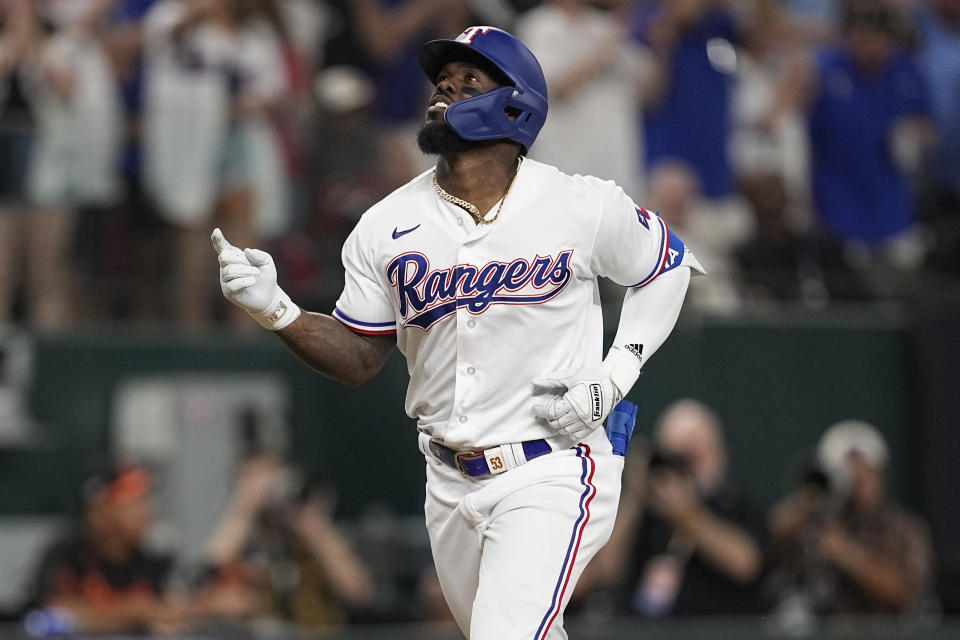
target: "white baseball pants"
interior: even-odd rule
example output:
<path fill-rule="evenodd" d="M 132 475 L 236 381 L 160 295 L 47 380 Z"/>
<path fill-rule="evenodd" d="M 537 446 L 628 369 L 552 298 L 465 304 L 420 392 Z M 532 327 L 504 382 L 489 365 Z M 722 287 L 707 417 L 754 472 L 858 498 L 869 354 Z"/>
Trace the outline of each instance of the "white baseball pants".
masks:
<path fill-rule="evenodd" d="M 563 628 L 563 611 L 585 566 L 611 535 L 619 499 L 623 457 L 614 455 L 602 427 L 575 447 L 549 453 L 503 474 L 472 479 L 428 456 L 425 513 L 435 564 L 444 595 L 458 625 L 469 640 L 564 640 L 568 637 Z"/>

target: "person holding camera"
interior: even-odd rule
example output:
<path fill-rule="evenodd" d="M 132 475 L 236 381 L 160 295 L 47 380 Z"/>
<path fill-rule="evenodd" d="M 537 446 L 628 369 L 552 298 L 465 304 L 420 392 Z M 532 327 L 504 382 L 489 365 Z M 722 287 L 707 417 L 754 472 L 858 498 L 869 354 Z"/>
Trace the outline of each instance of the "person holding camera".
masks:
<path fill-rule="evenodd" d="M 292 629 L 312 633 L 326 631 L 348 624 L 352 616 L 372 605 L 373 581 L 369 571 L 334 519 L 335 491 L 333 487 L 302 477 L 298 469 L 278 454 L 258 451 L 249 453 L 239 468 L 231 496 L 207 545 L 201 592 L 213 597 L 249 602 L 249 606 L 237 611 L 236 619 L 270 619 L 287 623 Z"/>
<path fill-rule="evenodd" d="M 889 456 L 887 444 L 875 427 L 863 421 L 847 420 L 832 425 L 823 435 L 817 447 L 815 463 L 798 487 L 774 506 L 769 519 L 774 561 L 771 584 L 777 599 L 777 612 L 786 623 L 826 614 L 863 615 L 886 615 L 919 612 L 929 600 L 932 590 L 933 562 L 930 539 L 926 525 L 915 515 L 890 501 L 886 496 L 885 477 Z"/>
<path fill-rule="evenodd" d="M 727 476 L 728 458 L 720 421 L 710 408 L 694 399 L 683 399 L 670 404 L 658 419 L 650 452 L 645 456 L 628 457 L 620 512 L 611 540 L 592 566 L 584 590 L 601 583 L 612 588 L 624 612 L 650 618 L 672 615 L 743 615 L 761 612 L 765 608 L 760 594 L 760 580 L 763 573 L 763 515 Z"/>

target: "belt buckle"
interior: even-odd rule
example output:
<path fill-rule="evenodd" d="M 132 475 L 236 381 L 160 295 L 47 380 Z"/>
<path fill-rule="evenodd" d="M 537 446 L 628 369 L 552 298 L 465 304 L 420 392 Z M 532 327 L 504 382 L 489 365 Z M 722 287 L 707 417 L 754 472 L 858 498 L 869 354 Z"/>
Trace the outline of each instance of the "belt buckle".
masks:
<path fill-rule="evenodd" d="M 461 451 L 454 453 L 454 460 L 455 468 L 463 475 L 467 477 L 473 477 L 465 471 L 461 465 L 460 461 L 461 457 L 474 456 L 483 456 L 483 451 Z"/>

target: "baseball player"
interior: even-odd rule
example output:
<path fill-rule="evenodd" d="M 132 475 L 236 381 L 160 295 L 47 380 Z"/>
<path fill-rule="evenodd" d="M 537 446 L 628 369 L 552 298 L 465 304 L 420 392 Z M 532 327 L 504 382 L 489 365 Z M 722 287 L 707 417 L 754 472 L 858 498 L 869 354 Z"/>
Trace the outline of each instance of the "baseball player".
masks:
<path fill-rule="evenodd" d="M 555 168 L 524 158 L 547 116 L 547 90 L 540 66 L 526 46 L 505 31 L 478 25 L 453 40 L 431 40 L 419 50 L 419 62 L 435 88 L 417 139 L 423 152 L 438 155 L 437 164 L 369 209 L 344 244 L 345 287 L 331 315 L 301 311 L 277 284 L 273 258 L 262 250 L 233 248 L 217 228 L 213 233 L 224 295 L 278 335 L 301 360 L 320 373 L 355 386 L 376 375 L 395 345 L 406 357 L 410 378 L 404 409 L 418 424 L 420 449 L 426 458 L 426 521 L 442 590 L 461 630 L 470 640 L 564 639 L 563 610 L 585 565 L 610 536 L 618 503 L 623 457 L 615 455 L 601 425 L 611 410 L 632 387 L 644 365 L 666 338 L 676 322 L 692 271 L 703 271 L 691 253 L 658 216 L 635 205 L 616 184 L 593 177 L 565 175 Z M 628 286 L 614 343 L 604 358 L 598 275 Z"/>

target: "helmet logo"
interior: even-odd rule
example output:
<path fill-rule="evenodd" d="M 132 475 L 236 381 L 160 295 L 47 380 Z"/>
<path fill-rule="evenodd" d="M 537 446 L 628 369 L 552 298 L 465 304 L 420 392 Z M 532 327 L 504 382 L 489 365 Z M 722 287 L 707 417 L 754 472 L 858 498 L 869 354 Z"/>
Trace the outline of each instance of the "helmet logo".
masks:
<path fill-rule="evenodd" d="M 467 28 L 457 39 L 457 41 L 468 45 L 472 44 L 473 38 L 478 34 L 486 34 L 491 28 L 487 26 L 481 27 L 475 27 Z"/>

